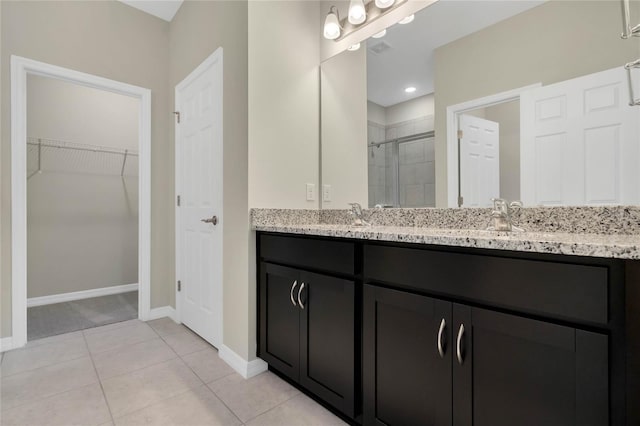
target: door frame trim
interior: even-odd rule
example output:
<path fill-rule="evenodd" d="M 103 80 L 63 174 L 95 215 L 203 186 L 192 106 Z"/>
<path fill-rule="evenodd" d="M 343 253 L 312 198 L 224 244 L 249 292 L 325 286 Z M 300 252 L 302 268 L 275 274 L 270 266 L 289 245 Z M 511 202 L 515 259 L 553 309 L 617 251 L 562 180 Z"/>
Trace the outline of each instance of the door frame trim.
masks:
<path fill-rule="evenodd" d="M 151 177 L 151 91 L 148 89 L 74 70 L 53 65 L 18 56 L 12 54 L 11 59 L 11 183 L 11 239 L 12 343 L 14 347 L 24 346 L 27 341 L 27 169 L 26 161 L 27 153 L 25 141 L 27 137 L 27 76 L 31 74 L 64 81 L 135 98 L 140 100 L 138 127 L 139 151 L 139 184 L 138 255 L 138 319 L 145 320 L 150 314 L 150 237 L 151 233 L 150 212 Z"/>
<path fill-rule="evenodd" d="M 174 122 L 175 176 L 174 196 L 175 222 L 175 290 L 176 321 L 182 324 L 182 298 L 178 290 L 177 281 L 181 279 L 182 269 L 180 263 L 182 252 L 180 229 L 181 217 L 180 208 L 177 204 L 177 196 L 181 194 L 181 169 L 180 165 L 181 159 L 179 142 L 181 137 L 179 125 Z M 174 87 L 174 101 L 175 111 L 178 111 L 181 100 L 180 92 L 214 64 L 219 63 L 222 70 L 215 84 L 220 84 L 220 92 L 223 96 L 223 76 L 224 72 L 223 53 L 223 48 L 219 47 Z M 224 293 L 223 271 L 224 265 L 223 259 L 220 259 L 220 286 L 218 293 L 220 297 L 216 306 L 218 308 L 219 332 L 220 340 L 218 349 L 223 346 L 224 338 L 223 333 L 224 329 L 223 322 L 224 317 L 223 312 L 224 307 L 222 302 Z M 219 180 L 220 202 L 223 203 L 223 161 L 222 156 L 218 162 L 218 170 L 215 174 Z M 223 118 L 224 114 L 222 100 L 220 99 L 220 151 L 222 154 L 224 147 Z M 224 236 L 224 221 L 222 205 L 217 217 L 219 222 L 217 226 L 221 228 L 220 235 Z M 220 253 L 224 256 L 222 241 L 220 241 Z"/>
<path fill-rule="evenodd" d="M 529 85 L 457 104 L 446 107 L 446 142 L 447 174 L 446 178 L 447 184 L 447 203 L 446 207 L 453 208 L 458 208 L 459 168 L 459 153 L 457 132 L 459 128 L 459 115 L 478 108 L 487 107 L 506 102 L 515 100 L 519 100 L 522 93 L 542 86 L 542 82 Z"/>

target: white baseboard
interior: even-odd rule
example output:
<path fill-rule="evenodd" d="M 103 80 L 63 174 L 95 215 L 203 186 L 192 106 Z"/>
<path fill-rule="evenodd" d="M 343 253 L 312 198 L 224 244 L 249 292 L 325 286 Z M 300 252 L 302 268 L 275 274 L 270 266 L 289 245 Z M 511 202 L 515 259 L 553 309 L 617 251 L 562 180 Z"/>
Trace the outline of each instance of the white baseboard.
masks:
<path fill-rule="evenodd" d="M 0 352 L 3 352 L 8 351 L 15 348 L 14 347 L 13 343 L 13 339 L 10 335 L 9 337 L 0 338 Z"/>
<path fill-rule="evenodd" d="M 224 344 L 219 349 L 219 357 L 229 365 L 245 379 L 255 376 L 267 370 L 269 365 L 266 362 L 259 358 L 249 362 L 244 359 Z"/>
<path fill-rule="evenodd" d="M 171 319 L 176 323 L 180 323 L 177 318 L 176 311 L 173 307 L 169 306 L 160 307 L 151 309 L 147 318 L 141 320 L 148 321 L 153 320 L 161 318 L 167 317 Z"/>
<path fill-rule="evenodd" d="M 39 306 L 78 300 L 102 296 L 111 295 L 135 291 L 138 291 L 138 283 L 130 284 L 107 287 L 82 291 L 73 292 L 32 298 L 27 299 L 27 307 Z"/>

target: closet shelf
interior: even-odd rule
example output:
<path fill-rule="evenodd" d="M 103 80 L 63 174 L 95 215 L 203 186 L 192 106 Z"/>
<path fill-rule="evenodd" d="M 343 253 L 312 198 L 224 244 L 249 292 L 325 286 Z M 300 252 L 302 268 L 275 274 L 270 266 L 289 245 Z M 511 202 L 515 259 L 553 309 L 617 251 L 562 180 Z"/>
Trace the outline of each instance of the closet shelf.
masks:
<path fill-rule="evenodd" d="M 27 161 L 28 179 L 40 172 L 64 172 L 103 175 L 118 175 L 123 177 L 138 176 L 138 151 L 56 140 L 52 139 L 29 137 L 27 141 Z"/>

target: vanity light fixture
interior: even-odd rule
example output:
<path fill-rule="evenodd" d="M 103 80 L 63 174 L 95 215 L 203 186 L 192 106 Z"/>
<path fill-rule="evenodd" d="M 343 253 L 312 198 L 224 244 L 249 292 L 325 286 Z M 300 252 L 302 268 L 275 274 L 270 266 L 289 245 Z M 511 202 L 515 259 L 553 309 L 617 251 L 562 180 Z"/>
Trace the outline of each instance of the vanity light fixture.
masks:
<path fill-rule="evenodd" d="M 351 0 L 349 7 L 348 18 L 349 23 L 356 25 L 362 24 L 366 19 L 366 11 L 365 6 L 363 0 Z"/>
<path fill-rule="evenodd" d="M 375 4 L 378 8 L 383 9 L 385 9 L 392 6 L 394 4 L 395 0 L 375 0 Z"/>
<path fill-rule="evenodd" d="M 357 51 L 360 47 L 360 43 L 357 43 L 352 45 L 347 48 L 348 51 Z"/>
<path fill-rule="evenodd" d="M 385 36 L 387 31 L 388 30 L 384 29 L 383 30 L 373 35 L 372 34 L 372 38 L 381 38 Z"/>
<path fill-rule="evenodd" d="M 341 20 L 336 6 L 331 6 L 324 22 L 323 33 L 324 38 L 338 42 L 344 39 L 365 26 L 387 15 L 402 5 L 412 0 L 350 0 L 347 16 Z M 384 36 L 386 30 L 382 30 L 374 36 L 378 38 Z M 409 22 L 413 19 L 413 15 L 405 18 L 400 22 Z"/>
<path fill-rule="evenodd" d="M 410 23 L 414 20 L 415 16 L 416 15 L 412 14 L 404 18 L 397 23 L 401 24 L 406 24 Z"/>
<path fill-rule="evenodd" d="M 324 23 L 324 29 L 323 33 L 325 38 L 331 40 L 335 40 L 340 36 L 341 32 L 341 28 L 338 15 L 338 11 L 336 6 L 331 6 Z"/>
<path fill-rule="evenodd" d="M 410 86 L 408 87 L 407 87 L 403 90 L 407 93 L 412 93 L 416 91 L 416 87 Z"/>

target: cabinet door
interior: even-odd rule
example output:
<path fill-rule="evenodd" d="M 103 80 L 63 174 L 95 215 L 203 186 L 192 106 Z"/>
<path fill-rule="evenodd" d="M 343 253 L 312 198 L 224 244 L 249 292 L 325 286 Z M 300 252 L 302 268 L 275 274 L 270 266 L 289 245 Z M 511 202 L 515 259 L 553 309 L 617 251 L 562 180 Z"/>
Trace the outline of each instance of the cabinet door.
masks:
<path fill-rule="evenodd" d="M 297 381 L 299 376 L 299 332 L 300 328 L 299 319 L 299 309 L 296 298 L 300 285 L 299 270 L 283 267 L 262 262 L 259 287 L 260 291 L 259 297 L 260 315 L 260 341 L 259 356 L 282 373 Z"/>
<path fill-rule="evenodd" d="M 454 305 L 454 320 L 456 343 L 460 327 L 464 326 L 464 332 L 460 334 L 461 364 L 456 354 L 453 370 L 454 402 L 454 425 L 475 426 L 536 426 L 605 425 L 609 424 L 608 387 L 608 336 L 549 323 L 461 305 Z"/>
<path fill-rule="evenodd" d="M 301 282 L 304 287 L 300 295 L 301 302 L 300 367 L 300 383 L 307 389 L 350 417 L 354 416 L 355 350 L 355 333 L 354 294 L 355 286 L 353 281 L 305 272 L 301 272 Z"/>
<path fill-rule="evenodd" d="M 399 291 L 364 285 L 363 324 L 363 383 L 364 425 L 416 425 L 451 426 L 452 416 L 452 377 L 451 303 Z"/>

